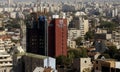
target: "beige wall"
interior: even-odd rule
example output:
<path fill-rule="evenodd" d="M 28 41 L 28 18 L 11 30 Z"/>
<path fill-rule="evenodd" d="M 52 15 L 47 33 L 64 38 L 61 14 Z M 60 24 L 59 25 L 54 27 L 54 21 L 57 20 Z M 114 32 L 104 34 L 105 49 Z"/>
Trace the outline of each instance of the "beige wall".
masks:
<path fill-rule="evenodd" d="M 13 67 L 1 67 L 0 70 L 0 72 L 11 72 L 12 68 Z"/>
<path fill-rule="evenodd" d="M 88 20 L 84 20 L 84 33 L 85 35 L 87 31 L 88 33 L 89 27 L 89 25 Z"/>
<path fill-rule="evenodd" d="M 81 58 L 77 59 L 74 59 L 73 63 L 73 67 L 79 71 L 79 72 L 83 72 L 84 69 L 90 69 L 90 71 L 92 67 L 91 58 Z"/>
<path fill-rule="evenodd" d="M 91 58 L 81 58 L 80 61 L 80 72 L 83 72 L 84 69 L 87 68 L 91 69 L 92 65 L 91 60 Z"/>
<path fill-rule="evenodd" d="M 67 42 L 67 46 L 71 48 L 76 48 L 76 42 L 74 41 L 68 40 Z"/>

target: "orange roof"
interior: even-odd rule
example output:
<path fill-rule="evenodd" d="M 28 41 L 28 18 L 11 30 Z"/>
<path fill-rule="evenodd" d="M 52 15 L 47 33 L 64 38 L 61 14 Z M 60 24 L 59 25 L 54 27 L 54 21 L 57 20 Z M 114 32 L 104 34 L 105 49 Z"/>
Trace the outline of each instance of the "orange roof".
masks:
<path fill-rule="evenodd" d="M 7 39 L 11 39 L 11 36 L 9 35 L 3 35 L 5 36 L 0 36 L 0 39 L 6 40 Z"/>

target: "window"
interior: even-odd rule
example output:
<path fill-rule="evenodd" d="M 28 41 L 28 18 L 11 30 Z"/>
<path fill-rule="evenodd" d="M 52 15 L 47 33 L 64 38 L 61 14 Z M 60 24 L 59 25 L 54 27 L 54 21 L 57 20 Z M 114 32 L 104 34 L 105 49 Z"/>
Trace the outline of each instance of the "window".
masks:
<path fill-rule="evenodd" d="M 96 64 L 98 64 L 98 61 L 96 61 Z"/>
<path fill-rule="evenodd" d="M 98 67 L 96 67 L 96 70 L 98 70 Z"/>
<path fill-rule="evenodd" d="M 86 59 L 84 62 L 87 63 Z"/>

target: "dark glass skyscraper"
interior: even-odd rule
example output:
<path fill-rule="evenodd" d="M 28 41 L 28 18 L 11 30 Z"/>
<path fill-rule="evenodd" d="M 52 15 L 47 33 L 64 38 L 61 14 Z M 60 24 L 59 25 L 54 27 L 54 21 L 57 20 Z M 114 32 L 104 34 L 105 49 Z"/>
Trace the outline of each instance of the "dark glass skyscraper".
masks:
<path fill-rule="evenodd" d="M 47 24 L 46 17 L 45 16 L 41 16 L 37 19 L 39 20 L 36 19 L 35 21 L 35 18 L 33 18 L 32 23 L 29 24 L 29 26 L 27 26 L 27 33 L 26 31 L 27 35 L 27 39 L 26 37 L 27 41 L 26 43 L 27 45 L 26 44 L 27 52 L 43 55 L 47 55 L 47 34 L 46 36 L 47 32 L 46 34 L 47 30 L 46 32 L 47 28 Z"/>

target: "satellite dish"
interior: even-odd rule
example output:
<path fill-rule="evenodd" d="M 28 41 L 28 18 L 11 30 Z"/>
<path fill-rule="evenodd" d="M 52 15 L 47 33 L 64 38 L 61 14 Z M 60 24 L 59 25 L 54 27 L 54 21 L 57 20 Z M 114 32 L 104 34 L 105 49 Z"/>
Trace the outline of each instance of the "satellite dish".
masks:
<path fill-rule="evenodd" d="M 100 58 L 103 60 L 105 60 L 105 57 L 103 56 Z"/>

